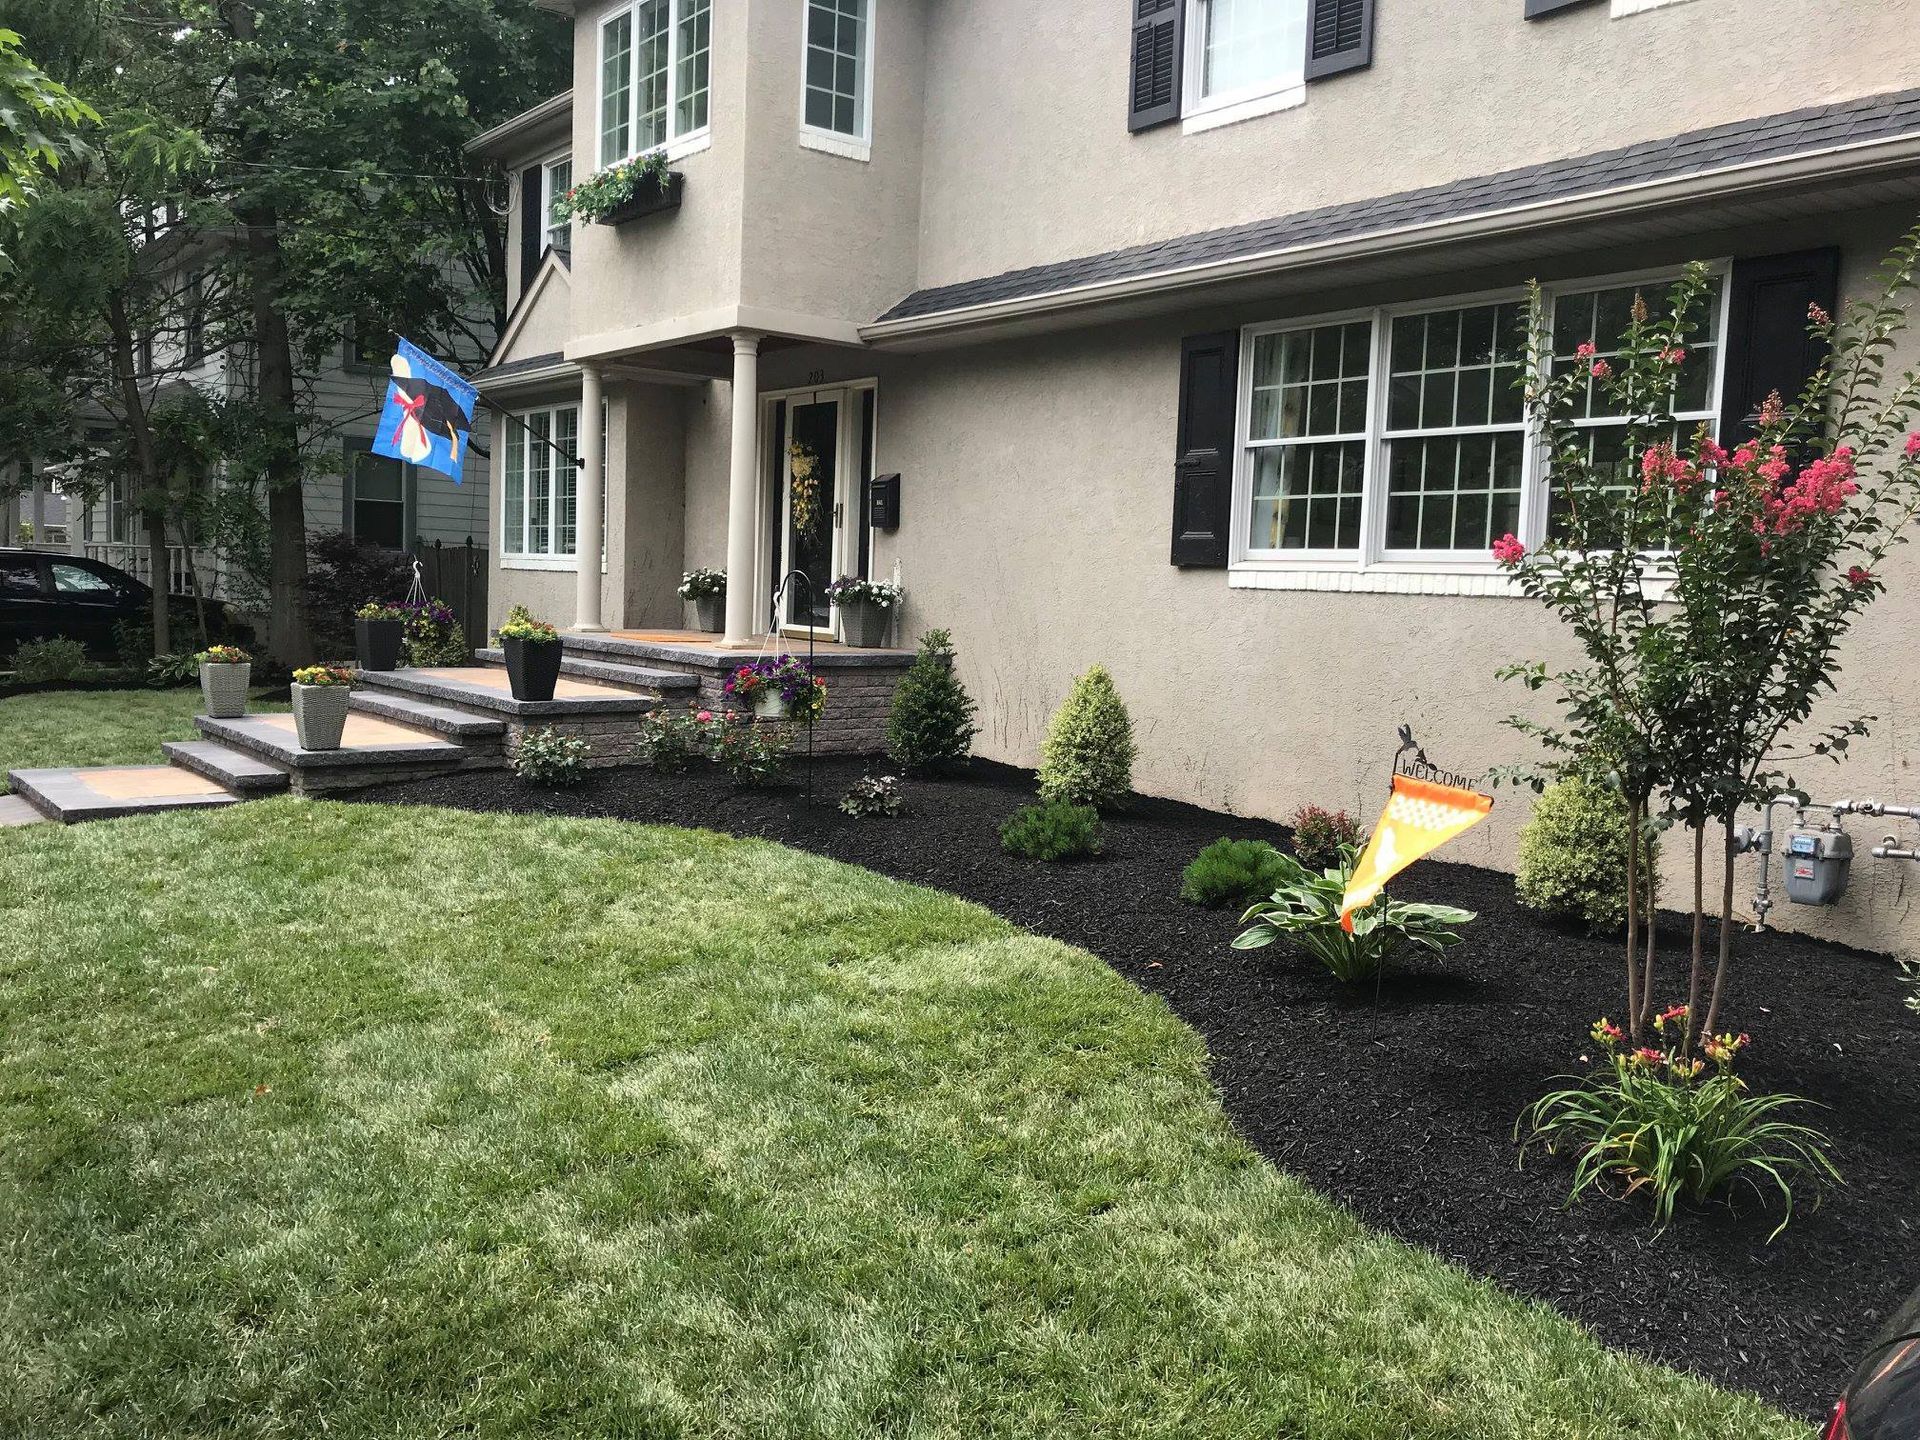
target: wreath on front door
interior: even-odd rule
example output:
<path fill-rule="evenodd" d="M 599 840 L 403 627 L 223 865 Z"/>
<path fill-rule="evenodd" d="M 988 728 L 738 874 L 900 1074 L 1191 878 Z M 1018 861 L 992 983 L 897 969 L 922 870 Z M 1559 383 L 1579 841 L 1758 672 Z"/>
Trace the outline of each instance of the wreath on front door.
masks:
<path fill-rule="evenodd" d="M 819 492 L 820 482 L 818 457 L 810 447 L 798 441 L 789 444 L 791 519 L 796 532 L 803 535 L 809 534 L 815 529 L 820 518 Z"/>

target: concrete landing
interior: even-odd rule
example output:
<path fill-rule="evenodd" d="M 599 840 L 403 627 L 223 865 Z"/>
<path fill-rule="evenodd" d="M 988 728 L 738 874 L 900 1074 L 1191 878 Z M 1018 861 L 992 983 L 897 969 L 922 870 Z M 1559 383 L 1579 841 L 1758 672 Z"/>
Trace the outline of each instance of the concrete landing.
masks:
<path fill-rule="evenodd" d="M 13 789 L 42 813 L 65 824 L 174 810 L 211 808 L 237 803 L 240 797 L 210 779 L 170 765 L 81 769 L 32 769 L 11 771 L 8 778 Z"/>
<path fill-rule="evenodd" d="M 561 677 L 551 701 L 521 701 L 512 697 L 508 674 L 503 668 L 486 667 L 420 668 L 358 675 L 358 682 L 363 690 L 419 696 L 502 717 L 562 719 L 595 716 L 642 716 L 654 707 L 657 697 L 645 691 L 594 680 Z"/>
<path fill-rule="evenodd" d="M 13 794 L 0 794 L 0 828 L 10 828 L 45 822 L 48 818 L 30 804 L 24 797 Z"/>

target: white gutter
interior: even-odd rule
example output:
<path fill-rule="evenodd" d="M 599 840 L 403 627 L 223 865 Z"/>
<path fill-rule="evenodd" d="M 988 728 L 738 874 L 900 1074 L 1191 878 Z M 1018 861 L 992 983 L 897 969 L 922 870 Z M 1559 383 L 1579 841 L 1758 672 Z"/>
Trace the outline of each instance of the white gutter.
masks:
<path fill-rule="evenodd" d="M 1598 217 L 1610 218 L 1705 199 L 1722 199 L 1810 180 L 1859 179 L 1876 171 L 1910 166 L 1920 159 L 1920 133 L 1835 146 L 1567 197 L 1307 243 L 1166 270 L 863 325 L 859 334 L 876 348 L 920 338 L 956 337 L 969 330 L 1155 297 L 1177 296 L 1200 288 L 1334 262 L 1379 257 L 1473 239 L 1516 233 Z"/>
<path fill-rule="evenodd" d="M 463 153 L 470 154 L 484 153 L 529 132 L 535 131 L 560 117 L 572 113 L 572 94 L 570 90 L 551 98 L 483 132 L 463 145 Z"/>

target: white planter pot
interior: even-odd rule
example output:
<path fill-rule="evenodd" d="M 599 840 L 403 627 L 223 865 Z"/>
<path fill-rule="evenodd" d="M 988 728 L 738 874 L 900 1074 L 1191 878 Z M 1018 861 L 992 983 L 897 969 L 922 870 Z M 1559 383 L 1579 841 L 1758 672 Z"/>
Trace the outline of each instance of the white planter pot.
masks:
<path fill-rule="evenodd" d="M 200 677 L 206 713 L 210 718 L 237 718 L 245 715 L 250 682 L 251 666 L 250 662 L 234 664 L 203 664 L 200 668 Z"/>
<path fill-rule="evenodd" d="M 789 717 L 790 707 L 786 699 L 778 690 L 761 690 L 756 696 L 753 703 L 753 713 L 756 719 L 773 720 L 783 720 Z"/>
<path fill-rule="evenodd" d="M 327 751 L 340 748 L 344 727 L 349 711 L 348 699 L 352 689 L 346 685 L 314 686 L 295 683 L 291 686 L 292 706 L 299 746 L 304 750 Z"/>
<path fill-rule="evenodd" d="M 725 595 L 712 595 L 700 597 L 689 602 L 693 607 L 696 627 L 700 632 L 719 633 L 725 629 Z"/>
<path fill-rule="evenodd" d="M 886 645 L 892 616 L 892 608 L 878 606 L 864 600 L 845 603 L 841 608 L 845 641 L 849 645 L 864 648 L 882 648 Z"/>

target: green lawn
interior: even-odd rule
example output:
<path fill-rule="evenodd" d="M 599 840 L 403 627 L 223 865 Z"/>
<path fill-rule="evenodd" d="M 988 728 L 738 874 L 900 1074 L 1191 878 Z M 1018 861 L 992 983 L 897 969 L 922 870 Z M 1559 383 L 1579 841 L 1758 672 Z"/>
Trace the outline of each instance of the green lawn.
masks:
<path fill-rule="evenodd" d="M 6 790 L 5 773 L 11 769 L 84 765 L 162 763 L 161 741 L 196 738 L 191 718 L 203 709 L 200 689 L 196 688 L 45 692 L 0 699 L 0 791 Z M 255 702 L 255 709 L 284 710 L 286 705 Z"/>
<path fill-rule="evenodd" d="M 1756 1403 L 1607 1351 L 1569 1323 L 1377 1235 L 1256 1157 L 1229 1128 L 1209 1086 L 1197 1037 L 1087 954 L 1028 935 L 955 900 L 777 847 L 698 832 L 278 799 L 212 813 L 0 834 L 0 1244 L 0 1434 L 25 1436 L 550 1437 L 1541 1437 L 1788 1437 L 1806 1432 Z"/>

